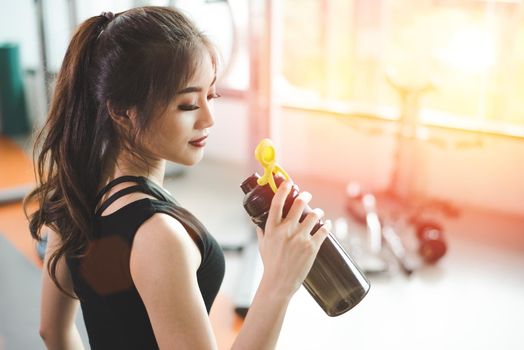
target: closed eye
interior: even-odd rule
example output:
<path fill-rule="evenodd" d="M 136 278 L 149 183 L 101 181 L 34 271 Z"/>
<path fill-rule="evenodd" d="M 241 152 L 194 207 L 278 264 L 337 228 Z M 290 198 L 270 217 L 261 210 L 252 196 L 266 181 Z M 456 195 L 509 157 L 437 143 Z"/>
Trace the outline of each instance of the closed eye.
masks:
<path fill-rule="evenodd" d="M 200 107 L 196 105 L 187 105 L 181 104 L 183 105 L 178 105 L 178 109 L 184 111 L 190 111 L 199 109 Z"/>
<path fill-rule="evenodd" d="M 184 111 L 191 111 L 196 110 L 200 108 L 198 105 L 190 104 L 180 104 L 182 105 L 178 105 L 178 109 Z M 207 98 L 208 101 L 214 99 L 221 97 L 221 95 L 217 93 L 215 93 L 208 95 Z"/>

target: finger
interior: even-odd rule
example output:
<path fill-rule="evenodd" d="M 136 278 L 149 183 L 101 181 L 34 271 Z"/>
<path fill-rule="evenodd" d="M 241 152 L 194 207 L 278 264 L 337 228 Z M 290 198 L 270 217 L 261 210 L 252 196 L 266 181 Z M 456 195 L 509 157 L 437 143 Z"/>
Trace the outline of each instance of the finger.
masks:
<path fill-rule="evenodd" d="M 323 225 L 326 229 L 327 230 L 331 232 L 331 231 L 333 227 L 332 221 L 328 219 L 329 220 L 325 220 Z"/>
<path fill-rule="evenodd" d="M 324 224 L 322 227 L 315 232 L 315 234 L 313 234 L 311 239 L 314 243 L 316 245 L 317 251 L 318 251 L 326 238 L 328 236 L 329 232 L 326 228 Z"/>
<path fill-rule="evenodd" d="M 290 191 L 292 186 L 291 181 L 287 180 L 282 183 L 277 190 L 272 200 L 267 219 L 266 224 L 276 225 L 280 223 L 282 219 L 282 215 L 285 201 Z"/>
<path fill-rule="evenodd" d="M 312 197 L 312 195 L 308 192 L 301 192 L 294 200 L 292 205 L 286 217 L 287 221 L 299 223 L 298 222 L 307 205 L 310 201 Z"/>
<path fill-rule="evenodd" d="M 301 231 L 303 231 L 305 235 L 310 235 L 310 234 L 314 227 L 318 224 L 319 220 L 323 217 L 324 213 L 321 209 L 317 208 L 312 211 L 313 212 L 308 213 L 300 225 L 301 227 Z"/>

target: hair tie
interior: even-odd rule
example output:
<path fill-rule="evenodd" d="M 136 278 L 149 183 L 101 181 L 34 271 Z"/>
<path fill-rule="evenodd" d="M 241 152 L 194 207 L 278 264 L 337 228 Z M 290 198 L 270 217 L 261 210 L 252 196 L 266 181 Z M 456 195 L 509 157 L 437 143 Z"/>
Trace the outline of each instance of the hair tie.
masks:
<path fill-rule="evenodd" d="M 102 25 L 101 26 L 102 29 L 98 35 L 96 39 L 97 41 L 103 32 L 104 32 L 105 28 L 109 22 L 111 22 L 115 17 L 115 15 L 110 11 L 106 12 L 102 12 L 100 15 L 100 16 L 105 18 L 108 21 Z"/>
<path fill-rule="evenodd" d="M 108 21 L 112 21 L 114 19 L 115 15 L 110 11 L 106 12 L 102 12 L 100 16 L 101 16 L 105 17 Z"/>

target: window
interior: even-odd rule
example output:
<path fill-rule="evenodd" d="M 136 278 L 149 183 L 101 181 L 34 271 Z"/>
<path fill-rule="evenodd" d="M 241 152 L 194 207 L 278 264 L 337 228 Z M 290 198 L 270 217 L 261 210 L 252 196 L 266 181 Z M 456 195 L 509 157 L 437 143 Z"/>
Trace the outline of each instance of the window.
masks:
<path fill-rule="evenodd" d="M 524 5 L 517 1 L 431 0 L 284 0 L 281 6 L 283 25 L 280 72 L 277 82 L 278 90 L 284 104 L 343 111 L 357 111 L 388 118 L 399 116 L 399 91 L 393 86 L 418 88 L 432 84 L 421 99 L 421 122 L 425 123 L 524 136 Z"/>

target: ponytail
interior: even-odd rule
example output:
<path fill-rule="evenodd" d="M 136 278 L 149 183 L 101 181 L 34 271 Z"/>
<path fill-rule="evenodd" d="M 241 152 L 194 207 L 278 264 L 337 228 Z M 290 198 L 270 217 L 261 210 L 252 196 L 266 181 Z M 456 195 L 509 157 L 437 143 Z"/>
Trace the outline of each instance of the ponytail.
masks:
<path fill-rule="evenodd" d="M 95 140 L 95 127 L 99 106 L 92 93 L 88 78 L 90 73 L 91 59 L 97 39 L 109 19 L 102 15 L 89 18 L 78 27 L 67 50 L 59 73 L 57 77 L 54 93 L 45 125 L 36 138 L 34 153 L 41 147 L 40 154 L 35 162 L 38 187 L 24 199 L 24 211 L 30 220 L 30 231 L 33 238 L 40 240 L 43 236 L 41 229 L 45 225 L 60 234 L 62 242 L 49 258 L 47 267 L 54 282 L 65 292 L 56 280 L 56 269 L 58 261 L 67 252 L 77 252 L 82 250 L 92 235 L 92 211 L 101 169 L 96 155 L 101 152 Z M 31 215 L 27 215 L 27 204 L 35 199 L 43 205 Z"/>

